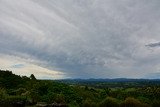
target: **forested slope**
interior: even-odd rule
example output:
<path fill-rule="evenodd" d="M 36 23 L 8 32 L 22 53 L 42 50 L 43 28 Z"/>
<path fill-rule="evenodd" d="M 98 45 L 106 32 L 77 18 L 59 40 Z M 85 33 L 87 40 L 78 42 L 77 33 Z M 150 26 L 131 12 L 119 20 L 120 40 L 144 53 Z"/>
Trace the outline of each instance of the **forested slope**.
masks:
<path fill-rule="evenodd" d="M 160 107 L 160 86 L 148 83 L 148 86 L 146 85 L 142 87 L 137 87 L 137 83 L 132 83 L 132 87 L 126 87 L 125 85 L 121 87 L 109 87 L 103 86 L 105 87 L 99 87 L 94 83 L 90 81 L 89 83 L 83 84 L 85 83 L 81 84 L 62 83 L 61 81 L 49 80 L 37 80 L 32 73 L 30 77 L 23 76 L 19 76 L 14 74 L 10 71 L 6 71 L 2 70 L 0 72 L 0 105 L 3 107 L 21 107 L 28 106 L 35 107 L 33 106 L 42 107 L 40 106 L 47 107 L 100 107 Z M 118 85 L 118 86 L 124 82 L 120 83 L 112 82 L 113 83 L 109 83 L 110 84 Z M 108 83 L 101 81 L 100 83 L 102 83 L 105 85 Z"/>

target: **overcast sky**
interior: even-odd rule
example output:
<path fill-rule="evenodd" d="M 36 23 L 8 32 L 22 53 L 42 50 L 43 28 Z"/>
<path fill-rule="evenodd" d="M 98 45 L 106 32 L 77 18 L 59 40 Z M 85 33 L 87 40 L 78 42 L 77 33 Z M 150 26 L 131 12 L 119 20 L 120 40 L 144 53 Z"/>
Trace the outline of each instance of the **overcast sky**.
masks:
<path fill-rule="evenodd" d="M 29 76 L 32 72 L 37 78 L 46 79 L 75 78 L 149 78 L 160 78 L 160 0 L 0 0 L 0 69 L 8 69 L 19 75 L 25 75 Z"/>

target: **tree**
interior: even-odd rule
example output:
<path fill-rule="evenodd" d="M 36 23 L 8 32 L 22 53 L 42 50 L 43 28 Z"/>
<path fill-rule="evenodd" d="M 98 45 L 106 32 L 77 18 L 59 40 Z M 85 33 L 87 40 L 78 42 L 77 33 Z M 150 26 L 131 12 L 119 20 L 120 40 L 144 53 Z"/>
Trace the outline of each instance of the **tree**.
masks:
<path fill-rule="evenodd" d="M 32 74 L 30 76 L 31 81 L 32 80 L 36 80 L 35 76 Z"/>
<path fill-rule="evenodd" d="M 119 107 L 119 105 L 116 99 L 111 97 L 107 97 L 107 98 L 103 100 L 100 104 L 100 107 Z"/>
<path fill-rule="evenodd" d="M 6 91 L 5 89 L 1 89 L 0 87 L 0 100 L 4 99 L 6 96 L 7 96 Z"/>
<path fill-rule="evenodd" d="M 121 104 L 121 107 L 148 107 L 148 105 L 141 103 L 138 99 L 127 97 L 129 98 L 125 98 L 127 99 Z"/>
<path fill-rule="evenodd" d="M 87 99 L 82 103 L 82 107 L 91 107 L 91 100 L 89 99 Z"/>

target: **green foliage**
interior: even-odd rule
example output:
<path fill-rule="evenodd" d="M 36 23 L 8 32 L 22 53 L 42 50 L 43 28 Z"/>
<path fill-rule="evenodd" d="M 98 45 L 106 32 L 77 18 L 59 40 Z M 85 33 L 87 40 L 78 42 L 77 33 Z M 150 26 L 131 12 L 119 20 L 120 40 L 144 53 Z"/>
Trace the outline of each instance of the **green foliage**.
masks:
<path fill-rule="evenodd" d="M 29 97 L 31 98 L 32 102 L 36 102 L 41 99 L 40 98 L 40 97 L 37 90 L 32 89 L 31 91 L 30 89 Z"/>
<path fill-rule="evenodd" d="M 26 101 L 26 97 L 24 96 L 7 96 L 5 99 L 6 102 L 14 102 L 12 101 L 16 102 L 21 101 Z"/>
<path fill-rule="evenodd" d="M 68 106 L 69 107 L 80 107 L 80 106 L 77 102 L 73 101 L 69 103 Z"/>
<path fill-rule="evenodd" d="M 137 84 L 131 83 L 109 83 L 108 86 L 102 86 L 101 84 L 107 84 L 105 83 L 101 83 L 99 86 L 99 83 L 94 84 L 90 85 L 90 82 L 84 85 L 74 85 L 70 85 L 55 81 L 49 80 L 37 80 L 33 74 L 32 73 L 30 77 L 22 76 L 18 76 L 14 74 L 13 75 L 11 71 L 2 71 L 1 69 L 0 74 L 0 106 L 4 107 L 21 102 L 23 103 L 27 102 L 27 104 L 35 104 L 38 102 L 44 102 L 49 104 L 53 103 L 68 104 L 69 107 L 160 107 L 160 86 L 158 85 L 152 85 L 144 87 L 137 87 Z M 135 86 L 133 87 L 129 87 L 129 85 Z M 112 86 L 112 89 L 107 87 Z M 125 87 L 121 87 L 122 84 Z M 117 87 L 113 87 L 115 85 Z"/>
<path fill-rule="evenodd" d="M 9 95 L 27 95 L 27 90 L 24 88 L 19 88 L 17 89 L 8 89 L 7 92 Z"/>
<path fill-rule="evenodd" d="M 111 91 L 111 89 L 107 88 L 105 88 L 100 91 L 100 95 L 103 99 L 107 97 Z"/>
<path fill-rule="evenodd" d="M 92 107 L 91 103 L 92 103 L 90 99 L 87 99 L 83 102 L 82 107 Z"/>
<path fill-rule="evenodd" d="M 25 81 L 19 76 L 18 76 L 14 74 L 13 75 L 11 71 L 6 71 L 0 70 L 0 87 L 7 88 L 7 89 L 16 88 L 21 84 L 24 84 Z"/>
<path fill-rule="evenodd" d="M 5 99 L 6 95 L 7 97 L 6 90 L 5 89 L 1 89 L 0 87 L 0 100 Z"/>
<path fill-rule="evenodd" d="M 55 102 L 56 96 L 57 96 L 56 93 L 49 91 L 51 92 L 47 92 L 49 93 L 43 96 L 41 97 L 43 98 L 41 98 L 43 102 L 51 103 Z"/>
<path fill-rule="evenodd" d="M 99 106 L 102 107 L 119 107 L 118 101 L 114 98 L 110 97 L 108 97 L 105 99 L 101 102 L 100 102 Z"/>
<path fill-rule="evenodd" d="M 23 105 L 24 106 L 26 101 L 26 97 L 22 96 L 5 96 L 5 98 L 0 100 L 0 106 L 3 107 L 16 107 L 20 105 L 21 103 L 21 107 Z"/>
<path fill-rule="evenodd" d="M 32 80 L 36 80 L 35 76 L 32 74 L 30 76 L 31 81 Z"/>
<path fill-rule="evenodd" d="M 97 107 L 97 104 L 89 99 L 86 99 L 86 100 L 82 102 L 82 107 Z"/>
<path fill-rule="evenodd" d="M 160 107 L 160 100 L 153 100 L 152 105 L 152 107 Z"/>
<path fill-rule="evenodd" d="M 127 99 L 121 104 L 121 107 L 148 107 L 148 105 L 146 104 L 141 103 L 138 99 L 127 97 L 129 98 L 125 98 Z"/>
<path fill-rule="evenodd" d="M 148 104 L 152 102 L 149 100 L 150 99 L 142 96 L 140 96 L 136 98 L 138 99 L 138 100 L 144 103 L 147 103 Z"/>
<path fill-rule="evenodd" d="M 58 103 L 63 103 L 64 105 L 65 101 L 65 98 L 63 94 L 57 94 L 56 97 L 55 102 Z"/>

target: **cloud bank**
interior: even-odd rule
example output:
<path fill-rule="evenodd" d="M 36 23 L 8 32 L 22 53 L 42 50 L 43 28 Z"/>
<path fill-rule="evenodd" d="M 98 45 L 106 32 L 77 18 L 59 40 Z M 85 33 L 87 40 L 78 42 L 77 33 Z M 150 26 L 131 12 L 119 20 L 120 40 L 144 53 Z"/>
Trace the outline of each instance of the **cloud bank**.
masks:
<path fill-rule="evenodd" d="M 19 70 L 24 73 L 32 73 L 36 72 L 38 76 L 38 70 L 43 69 L 42 74 L 46 77 L 48 76 L 45 71 L 49 70 L 57 78 L 115 78 L 119 77 L 138 78 L 149 78 L 148 74 L 152 73 L 153 75 L 159 73 L 160 63 L 159 59 L 160 55 L 160 50 L 157 48 L 152 48 L 154 44 L 149 43 L 159 43 L 160 39 L 160 25 L 159 21 L 160 13 L 159 0 L 133 0 L 135 1 L 127 0 L 80 0 L 82 1 L 74 0 L 34 0 L 0 0 L 0 40 L 1 68 L 5 69 L 9 68 Z M 2 65 L 4 60 L 9 61 L 8 56 L 12 57 L 19 62 L 11 64 L 7 61 L 7 67 Z M 32 65 L 32 68 L 37 69 L 36 71 L 25 68 L 28 64 Z M 58 76 L 57 72 L 61 73 L 61 77 Z M 148 44 L 149 48 L 145 45 Z M 10 62 L 14 62 L 12 59 Z"/>

